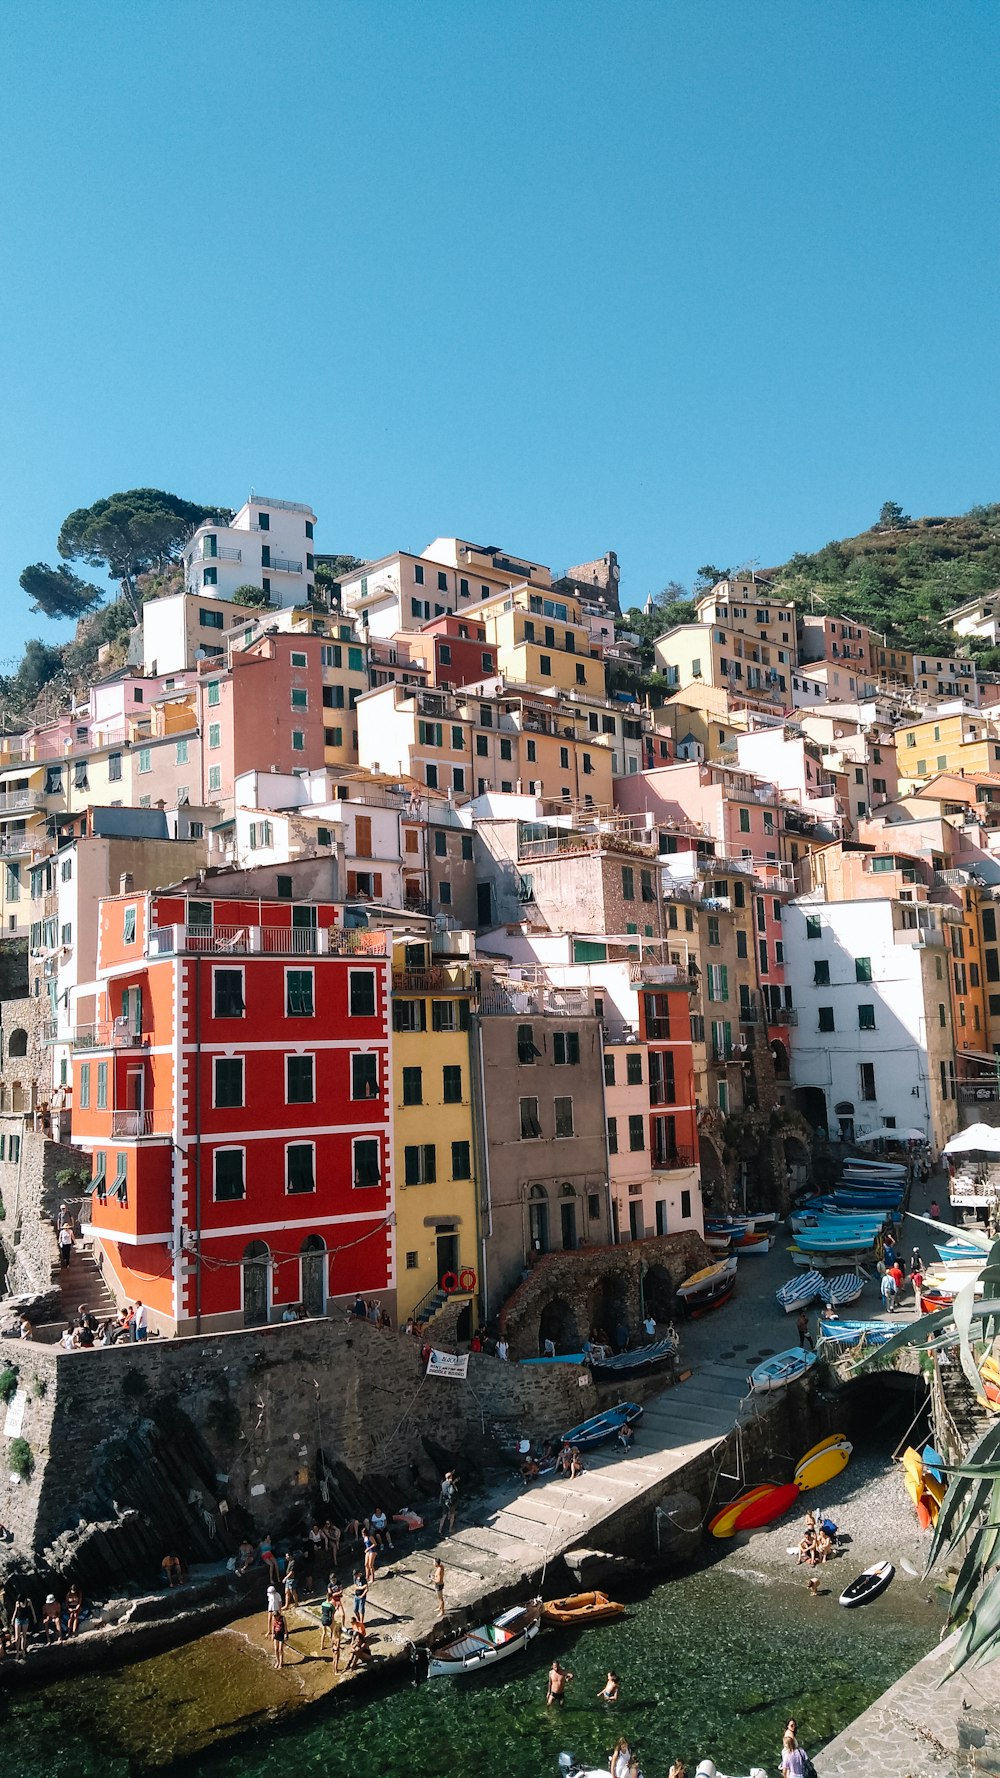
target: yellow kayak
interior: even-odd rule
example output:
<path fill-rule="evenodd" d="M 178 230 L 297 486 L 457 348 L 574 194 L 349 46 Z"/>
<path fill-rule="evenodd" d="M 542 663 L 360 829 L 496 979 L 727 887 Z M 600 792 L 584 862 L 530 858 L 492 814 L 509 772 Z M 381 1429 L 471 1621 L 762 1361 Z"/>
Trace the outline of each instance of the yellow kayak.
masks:
<path fill-rule="evenodd" d="M 853 1447 L 845 1438 L 834 1444 L 829 1444 L 800 1460 L 793 1477 L 803 1491 L 818 1487 L 839 1475 L 849 1462 Z"/>

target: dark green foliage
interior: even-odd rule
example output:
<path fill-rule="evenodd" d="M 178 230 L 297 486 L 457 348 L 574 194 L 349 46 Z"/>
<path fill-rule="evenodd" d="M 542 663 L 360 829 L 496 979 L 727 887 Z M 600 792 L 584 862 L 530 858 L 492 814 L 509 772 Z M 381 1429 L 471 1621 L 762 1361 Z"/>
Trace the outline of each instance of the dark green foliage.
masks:
<path fill-rule="evenodd" d="M 9 1403 L 16 1391 L 18 1383 L 18 1373 L 15 1367 L 7 1365 L 0 1372 L 0 1402 Z"/>
<path fill-rule="evenodd" d="M 70 513 L 64 521 L 57 540 L 59 554 L 69 560 L 82 560 L 93 566 L 104 566 L 121 584 L 123 594 L 137 616 L 139 605 L 135 582 L 140 573 L 174 559 L 192 530 L 205 519 L 228 520 L 229 514 L 222 509 L 195 504 L 159 489 L 142 488 L 114 494 Z"/>
<path fill-rule="evenodd" d="M 270 596 L 260 587 L 250 584 L 245 584 L 236 588 L 232 595 L 232 602 L 241 606 L 255 608 L 265 608 L 270 606 L 271 602 Z"/>
<path fill-rule="evenodd" d="M 879 515 L 879 527 L 884 530 L 898 529 L 911 523 L 911 519 L 897 502 L 887 501 L 882 504 Z"/>
<path fill-rule="evenodd" d="M 25 1480 L 31 1477 L 34 1465 L 34 1460 L 31 1448 L 27 1441 L 19 1437 L 11 1440 L 8 1450 L 8 1460 L 10 1469 Z"/>
<path fill-rule="evenodd" d="M 53 619 L 78 618 L 101 602 L 103 596 L 100 589 L 78 577 L 64 564 L 54 568 L 44 562 L 26 566 L 19 578 L 19 584 L 32 601 L 30 609 Z"/>

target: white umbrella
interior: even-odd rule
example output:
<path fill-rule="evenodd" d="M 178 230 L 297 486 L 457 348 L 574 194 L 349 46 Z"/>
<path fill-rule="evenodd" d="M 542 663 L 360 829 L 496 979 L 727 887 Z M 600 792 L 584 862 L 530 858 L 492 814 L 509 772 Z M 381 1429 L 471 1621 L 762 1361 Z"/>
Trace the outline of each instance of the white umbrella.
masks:
<path fill-rule="evenodd" d="M 977 1123 L 954 1137 L 947 1143 L 943 1151 L 945 1155 L 978 1152 L 1000 1156 L 1000 1129 L 983 1123 Z"/>
<path fill-rule="evenodd" d="M 865 1144 L 879 1140 L 912 1141 L 921 1141 L 926 1140 L 926 1131 L 914 1128 L 899 1128 L 884 1126 L 878 1129 L 857 1137 L 857 1143 Z"/>

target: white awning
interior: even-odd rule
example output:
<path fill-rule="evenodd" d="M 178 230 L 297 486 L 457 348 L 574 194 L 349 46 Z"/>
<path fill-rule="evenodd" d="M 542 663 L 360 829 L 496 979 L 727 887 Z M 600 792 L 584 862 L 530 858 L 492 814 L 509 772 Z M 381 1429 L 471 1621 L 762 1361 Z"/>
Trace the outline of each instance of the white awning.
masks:
<path fill-rule="evenodd" d="M 943 1151 L 945 1155 L 978 1152 L 994 1155 L 1000 1155 L 1000 1129 L 983 1123 L 977 1123 L 950 1139 Z"/>
<path fill-rule="evenodd" d="M 883 1126 L 875 1130 L 856 1136 L 857 1144 L 865 1144 L 880 1140 L 902 1142 L 926 1140 L 926 1131 L 915 1128 L 899 1128 Z"/>

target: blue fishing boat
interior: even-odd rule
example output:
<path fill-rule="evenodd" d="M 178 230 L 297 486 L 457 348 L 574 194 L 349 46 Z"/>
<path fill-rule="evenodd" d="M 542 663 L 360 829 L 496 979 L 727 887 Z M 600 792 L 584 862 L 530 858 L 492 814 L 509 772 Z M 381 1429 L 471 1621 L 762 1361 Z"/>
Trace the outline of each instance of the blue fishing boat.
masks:
<path fill-rule="evenodd" d="M 796 1242 L 800 1250 L 806 1253 L 827 1254 L 844 1254 L 863 1253 L 873 1249 L 876 1230 L 872 1229 L 854 1229 L 849 1227 L 841 1234 L 819 1230 L 801 1231 L 796 1237 Z"/>
<path fill-rule="evenodd" d="M 836 1317 L 820 1316 L 819 1327 L 821 1337 L 839 1345 L 850 1347 L 865 1341 L 870 1344 L 882 1344 L 890 1338 L 896 1330 L 891 1323 L 877 1320 L 853 1320 Z"/>
<path fill-rule="evenodd" d="M 941 1260 L 945 1262 L 964 1261 L 968 1260 L 986 1262 L 987 1250 L 983 1247 L 970 1241 L 964 1241 L 959 1238 L 955 1238 L 943 1243 L 935 1243 L 936 1250 Z"/>
<path fill-rule="evenodd" d="M 678 1349 L 676 1340 L 666 1337 L 647 1346 L 617 1354 L 607 1358 L 592 1360 L 591 1367 L 594 1375 L 599 1379 L 639 1374 L 652 1370 L 672 1359 Z"/>
<path fill-rule="evenodd" d="M 562 1434 L 562 1442 L 583 1449 L 593 1448 L 617 1436 L 623 1425 L 633 1424 L 642 1416 L 643 1408 L 636 1403 L 622 1402 L 614 1407 L 596 1415 Z"/>

